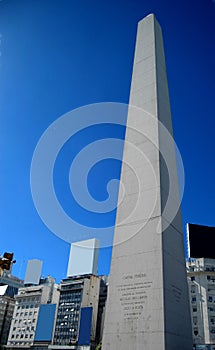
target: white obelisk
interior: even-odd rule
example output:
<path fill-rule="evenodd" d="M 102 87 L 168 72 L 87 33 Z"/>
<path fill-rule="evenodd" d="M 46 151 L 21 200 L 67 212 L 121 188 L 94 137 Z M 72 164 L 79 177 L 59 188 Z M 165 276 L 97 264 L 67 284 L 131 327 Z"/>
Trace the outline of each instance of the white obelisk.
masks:
<path fill-rule="evenodd" d="M 134 106 L 129 108 L 124 149 L 114 241 L 102 346 L 102 350 L 192 350 L 192 337 L 183 238 L 174 144 L 171 139 L 172 131 L 172 126 L 164 52 L 161 28 L 152 13 L 139 22 L 138 27 L 133 71 L 129 105 Z"/>

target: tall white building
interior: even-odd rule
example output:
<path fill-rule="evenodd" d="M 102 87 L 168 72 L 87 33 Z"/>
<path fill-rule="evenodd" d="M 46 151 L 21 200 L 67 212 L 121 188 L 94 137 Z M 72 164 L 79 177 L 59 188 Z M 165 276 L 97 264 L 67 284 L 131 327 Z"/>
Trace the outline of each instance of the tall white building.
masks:
<path fill-rule="evenodd" d="M 67 272 L 67 277 L 72 277 L 82 275 L 90 274 L 97 275 L 98 263 L 99 241 L 95 239 L 88 239 L 90 240 L 81 241 L 73 243 L 71 245 L 69 260 Z"/>
<path fill-rule="evenodd" d="M 42 304 L 57 303 L 59 293 L 55 284 L 55 279 L 49 276 L 49 278 L 41 279 L 39 285 L 24 287 L 19 289 L 18 293 L 15 297 L 15 301 L 16 301 L 12 320 L 7 344 L 7 348 L 28 347 L 33 345 L 35 334 L 38 318 L 40 306 Z"/>
<path fill-rule="evenodd" d="M 187 263 L 187 270 L 189 290 L 192 325 L 193 339 L 195 345 L 196 343 L 196 349 L 200 348 L 200 345 L 208 346 L 207 349 L 215 350 L 215 259 L 203 258 L 199 258 L 197 259 L 190 259 Z M 206 349 L 203 346 L 202 349 Z"/>
<path fill-rule="evenodd" d="M 41 260 L 35 259 L 33 259 L 28 261 L 26 272 L 24 282 L 27 286 L 27 284 L 32 284 L 36 285 L 39 284 L 40 279 L 42 271 L 42 264 L 43 264 Z"/>

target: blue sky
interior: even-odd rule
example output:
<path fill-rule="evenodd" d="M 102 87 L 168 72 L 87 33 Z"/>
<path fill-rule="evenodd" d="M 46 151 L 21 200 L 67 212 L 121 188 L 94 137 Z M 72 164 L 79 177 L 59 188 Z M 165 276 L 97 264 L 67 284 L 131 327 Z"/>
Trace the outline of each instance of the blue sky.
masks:
<path fill-rule="evenodd" d="M 27 259 L 38 258 L 44 260 L 43 275 L 51 274 L 59 280 L 65 277 L 69 252 L 69 244 L 50 232 L 39 217 L 32 200 L 30 185 L 30 167 L 34 149 L 43 132 L 58 118 L 71 110 L 88 104 L 100 102 L 128 102 L 134 52 L 137 21 L 153 11 L 162 27 L 163 31 L 175 140 L 182 155 L 185 171 L 185 191 L 182 204 L 183 223 L 190 222 L 208 225 L 215 225 L 214 210 L 215 187 L 214 183 L 215 173 L 214 155 L 215 143 L 214 133 L 215 127 L 215 67 L 215 3 L 211 0 L 192 0 L 175 2 L 168 0 L 159 1 L 154 0 L 144 1 L 136 0 L 120 1 L 26 0 L 1 0 L 0 5 L 0 109 L 1 127 L 0 131 L 1 159 L 0 185 L 1 189 L 1 211 L 0 215 L 1 239 L 0 252 L 13 251 L 17 262 L 14 266 L 13 273 L 23 278 Z M 102 200 L 106 197 L 105 182 L 114 177 L 119 177 L 120 162 L 114 161 L 110 165 L 107 161 L 91 171 L 89 179 L 90 191 L 96 199 Z M 70 198 L 66 172 L 71 160 L 69 156 L 69 144 L 66 143 L 55 169 L 56 192 L 62 205 L 77 216 L 78 210 L 72 206 L 68 209 Z M 91 138 L 96 139 L 101 135 L 123 138 L 124 128 L 107 128 L 91 131 L 81 135 L 78 142 L 73 141 L 79 148 L 85 145 Z M 108 273 L 111 253 L 111 249 L 102 249 L 99 264 L 99 273 Z M 89 222 L 94 222 L 104 221 L 102 217 L 88 217 Z M 114 222 L 115 211 L 112 211 L 108 220 Z M 85 221 L 87 216 L 82 213 L 80 217 Z"/>

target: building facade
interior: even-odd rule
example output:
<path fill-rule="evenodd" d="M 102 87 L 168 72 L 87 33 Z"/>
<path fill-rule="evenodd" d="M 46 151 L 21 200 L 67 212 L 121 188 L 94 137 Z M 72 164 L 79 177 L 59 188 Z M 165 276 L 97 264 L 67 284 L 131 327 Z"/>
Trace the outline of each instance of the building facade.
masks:
<path fill-rule="evenodd" d="M 41 304 L 49 304 L 58 302 L 58 292 L 55 284 L 55 280 L 51 276 L 47 277 L 49 278 L 41 279 L 39 285 L 31 286 L 20 288 L 17 295 L 15 295 L 15 306 L 8 339 L 7 344 L 7 348 L 18 348 L 22 347 L 27 348 L 33 345 L 37 324 L 40 307 Z"/>
<path fill-rule="evenodd" d="M 15 302 L 14 298 L 7 295 L 7 291 L 8 287 L 7 285 L 5 286 L 0 286 L 0 345 L 5 345 L 7 342 L 8 335 L 13 314 Z"/>
<path fill-rule="evenodd" d="M 60 288 L 60 296 L 57 314 L 52 348 L 60 348 L 66 346 L 76 349 L 78 345 L 87 345 L 95 343 L 99 297 L 100 283 L 100 278 L 93 275 L 85 275 L 83 276 L 71 277 L 61 281 Z M 80 344 L 84 338 L 83 342 L 86 344 Z M 86 322 L 82 322 L 85 318 Z M 89 329 L 89 332 L 86 330 Z"/>
<path fill-rule="evenodd" d="M 208 349 L 215 350 L 215 259 L 203 258 L 196 259 L 190 259 L 187 263 L 188 287 L 189 285 L 190 304 L 192 324 L 193 340 L 196 349 L 202 349 Z"/>
<path fill-rule="evenodd" d="M 75 242 L 71 244 L 70 253 L 67 272 L 67 277 L 71 277 L 90 274 L 95 275 L 99 274 L 98 273 L 98 258 L 99 246 L 100 244 L 98 240 L 93 238 L 88 240 L 83 241 Z"/>
<path fill-rule="evenodd" d="M 5 345 L 7 342 L 9 332 L 13 314 L 15 303 L 14 295 L 17 294 L 19 288 L 23 286 L 23 281 L 18 278 L 14 276 L 13 276 L 5 271 L 5 273 L 1 276 L 0 281 L 0 345 Z"/>

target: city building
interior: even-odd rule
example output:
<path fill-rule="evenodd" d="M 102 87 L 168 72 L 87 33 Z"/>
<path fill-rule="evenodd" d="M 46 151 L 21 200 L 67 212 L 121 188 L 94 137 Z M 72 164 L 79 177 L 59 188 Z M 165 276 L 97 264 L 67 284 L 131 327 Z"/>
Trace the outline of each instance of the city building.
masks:
<path fill-rule="evenodd" d="M 50 276 L 46 278 L 41 278 L 38 285 L 25 286 L 19 289 L 18 293 L 15 297 L 15 306 L 8 339 L 7 344 L 7 348 L 11 349 L 18 348 L 22 347 L 27 348 L 33 345 L 35 336 L 40 309 L 41 305 L 46 304 L 58 304 L 58 299 L 59 293 L 57 287 L 55 283 L 55 279 Z"/>
<path fill-rule="evenodd" d="M 39 283 L 42 271 L 42 261 L 37 259 L 31 259 L 33 260 L 29 260 L 27 265 L 25 277 L 24 282 L 25 285 L 38 285 Z"/>
<path fill-rule="evenodd" d="M 17 294 L 19 288 L 23 286 L 23 281 L 16 277 L 10 274 L 11 273 L 11 269 L 8 271 L 4 270 L 2 275 L 0 278 L 0 344 L 4 346 L 7 342 L 9 332 L 15 303 L 14 295 Z"/>
<path fill-rule="evenodd" d="M 196 349 L 206 349 L 215 350 L 215 259 L 205 258 L 200 258 L 192 259 L 191 257 L 187 263 L 187 271 L 190 301 L 191 317 L 192 323 L 193 341 Z"/>
<path fill-rule="evenodd" d="M 189 290 L 190 300 L 190 305 L 192 320 L 193 342 L 196 350 L 206 349 L 215 350 L 215 253 L 214 249 L 215 237 L 215 227 L 190 223 L 186 224 L 187 242 L 187 249 L 188 255 L 187 270 Z"/>
<path fill-rule="evenodd" d="M 89 274 L 97 275 L 98 263 L 99 241 L 95 239 L 90 239 L 88 240 L 76 242 L 71 244 L 70 254 L 69 259 L 67 273 L 67 277 L 84 275 Z"/>
<path fill-rule="evenodd" d="M 5 345 L 7 342 L 10 326 L 13 314 L 15 302 L 14 298 L 8 295 L 7 293 L 8 287 L 9 289 L 8 285 L 2 285 L 4 286 L 0 286 L 0 345 Z"/>
<path fill-rule="evenodd" d="M 93 275 L 84 275 L 82 276 L 70 277 L 61 281 L 59 289 L 60 289 L 60 295 L 56 320 L 52 349 L 62 349 L 66 346 L 70 346 L 71 349 L 75 349 L 79 346 L 88 346 L 95 343 L 96 337 L 97 320 L 99 299 L 100 283 L 101 278 Z"/>

